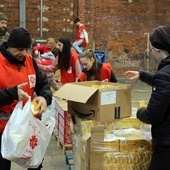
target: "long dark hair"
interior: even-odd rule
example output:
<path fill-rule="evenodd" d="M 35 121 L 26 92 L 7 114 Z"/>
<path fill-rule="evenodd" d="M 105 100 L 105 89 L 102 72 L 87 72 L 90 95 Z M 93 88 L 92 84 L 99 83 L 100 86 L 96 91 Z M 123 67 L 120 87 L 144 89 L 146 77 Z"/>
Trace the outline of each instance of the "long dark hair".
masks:
<path fill-rule="evenodd" d="M 86 75 L 86 81 L 91 80 L 98 80 L 98 76 L 99 76 L 98 74 L 100 69 L 98 65 L 97 59 L 93 51 L 91 50 L 87 50 L 83 52 L 81 56 L 81 58 L 87 58 L 91 60 L 93 57 L 94 61 L 94 62 L 90 70 L 87 71 L 86 69 L 83 69 L 83 73 L 84 71 Z"/>
<path fill-rule="evenodd" d="M 67 38 L 61 37 L 63 38 L 59 38 L 58 41 L 61 43 L 63 43 L 63 48 L 62 52 L 59 52 L 58 63 L 59 69 L 63 69 L 68 70 L 70 67 L 71 49 L 71 43 L 69 39 Z"/>

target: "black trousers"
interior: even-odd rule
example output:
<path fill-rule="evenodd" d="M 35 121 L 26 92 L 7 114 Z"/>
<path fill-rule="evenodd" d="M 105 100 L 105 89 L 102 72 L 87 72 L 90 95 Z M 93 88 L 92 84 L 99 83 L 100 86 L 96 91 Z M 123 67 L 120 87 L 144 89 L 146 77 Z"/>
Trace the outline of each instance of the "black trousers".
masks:
<path fill-rule="evenodd" d="M 11 168 L 11 161 L 10 161 L 6 159 L 2 158 L 2 156 L 1 152 L 0 153 L 0 170 L 10 170 Z M 30 168 L 27 170 L 41 170 L 42 166 L 41 164 L 39 167 L 35 169 Z M 0 132 L 0 151 L 1 151 L 1 139 L 2 135 Z"/>
<path fill-rule="evenodd" d="M 170 146 L 154 146 L 153 149 L 152 159 L 151 161 L 150 170 L 170 170 Z"/>

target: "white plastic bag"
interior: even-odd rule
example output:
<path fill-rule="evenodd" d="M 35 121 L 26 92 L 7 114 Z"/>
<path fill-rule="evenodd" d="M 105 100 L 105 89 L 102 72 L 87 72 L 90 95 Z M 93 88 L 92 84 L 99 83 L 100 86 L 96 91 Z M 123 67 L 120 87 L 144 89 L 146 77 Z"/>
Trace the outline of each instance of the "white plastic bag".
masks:
<path fill-rule="evenodd" d="M 1 153 L 2 153 L 3 158 L 7 159 L 16 163 L 20 166 L 26 168 L 36 168 L 41 164 L 43 159 L 53 131 L 55 125 L 55 121 L 54 119 L 50 117 L 47 119 L 43 121 L 41 121 L 34 117 L 31 112 L 31 99 L 29 98 L 22 110 L 22 103 L 20 100 L 18 103 L 13 111 L 13 112 L 6 126 L 2 135 Z"/>
<path fill-rule="evenodd" d="M 48 106 L 46 111 L 42 114 L 41 120 L 44 120 L 48 118 L 49 117 L 51 117 L 55 119 L 55 108 L 56 98 L 54 97 L 52 97 L 52 100 L 51 105 Z"/>

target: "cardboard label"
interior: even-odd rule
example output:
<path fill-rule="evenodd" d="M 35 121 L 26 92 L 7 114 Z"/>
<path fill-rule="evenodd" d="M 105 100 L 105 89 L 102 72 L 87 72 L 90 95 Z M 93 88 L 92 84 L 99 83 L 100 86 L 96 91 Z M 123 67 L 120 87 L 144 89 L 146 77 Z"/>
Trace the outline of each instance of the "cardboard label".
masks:
<path fill-rule="evenodd" d="M 101 105 L 115 104 L 116 102 L 116 91 L 110 91 L 108 92 L 102 92 L 101 95 Z"/>

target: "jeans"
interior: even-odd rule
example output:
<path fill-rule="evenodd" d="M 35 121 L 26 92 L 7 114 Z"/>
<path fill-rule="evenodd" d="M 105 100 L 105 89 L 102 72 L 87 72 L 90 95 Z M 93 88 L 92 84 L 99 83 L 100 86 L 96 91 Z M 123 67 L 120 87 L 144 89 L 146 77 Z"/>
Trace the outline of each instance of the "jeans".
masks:
<path fill-rule="evenodd" d="M 73 44 L 74 49 L 75 49 L 80 56 L 81 56 L 82 52 L 83 53 L 82 49 L 83 51 L 83 47 L 81 47 L 81 45 L 83 41 L 84 40 L 77 40 L 79 41 L 75 41 Z"/>

